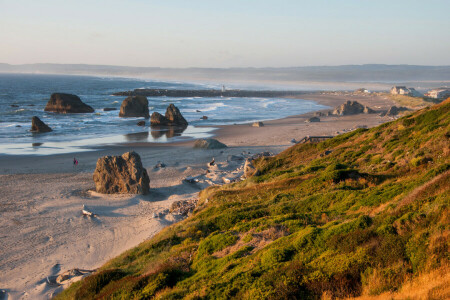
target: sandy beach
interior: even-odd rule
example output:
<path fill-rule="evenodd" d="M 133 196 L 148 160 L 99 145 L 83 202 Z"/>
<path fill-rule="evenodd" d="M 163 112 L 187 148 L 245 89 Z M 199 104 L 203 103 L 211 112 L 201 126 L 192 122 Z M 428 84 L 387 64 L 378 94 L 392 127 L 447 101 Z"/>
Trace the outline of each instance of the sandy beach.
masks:
<path fill-rule="evenodd" d="M 113 257 L 151 237 L 163 228 L 183 218 L 167 212 L 173 201 L 195 199 L 200 190 L 212 184 L 223 184 L 223 178 L 235 178 L 242 170 L 243 160 L 230 160 L 229 155 L 245 157 L 266 151 L 276 154 L 293 145 L 291 139 L 299 140 L 308 135 L 337 135 L 358 127 L 373 127 L 393 119 L 389 117 L 380 117 L 379 113 L 348 116 L 324 116 L 319 123 L 305 123 L 313 113 L 264 122 L 264 127 L 253 127 L 249 124 L 221 126 L 215 131 L 215 138 L 229 146 L 222 150 L 202 150 L 193 148 L 194 141 L 166 144 L 137 143 L 109 146 L 95 151 L 44 156 L 0 156 L 0 288 L 8 299 L 46 299 L 63 288 L 49 285 L 47 278 L 75 268 L 90 270 L 96 269 Z M 93 192 L 94 186 L 92 175 L 98 158 L 105 155 L 118 155 L 131 150 L 138 152 L 150 176 L 150 195 L 103 195 Z M 315 101 L 332 108 L 349 100 L 355 100 L 376 110 L 386 110 L 395 103 L 383 97 L 360 94 L 347 95 L 328 93 L 303 94 L 302 99 Z M 98 216 L 92 219 L 82 215 L 81 211 L 83 204 Z M 187 183 L 182 180 L 188 176 L 203 176 L 199 183 Z M 207 163 L 214 157 L 218 164 L 207 173 Z M 74 168 L 72 161 L 75 155 L 80 164 Z M 165 163 L 166 168 L 153 168 L 159 162 Z"/>

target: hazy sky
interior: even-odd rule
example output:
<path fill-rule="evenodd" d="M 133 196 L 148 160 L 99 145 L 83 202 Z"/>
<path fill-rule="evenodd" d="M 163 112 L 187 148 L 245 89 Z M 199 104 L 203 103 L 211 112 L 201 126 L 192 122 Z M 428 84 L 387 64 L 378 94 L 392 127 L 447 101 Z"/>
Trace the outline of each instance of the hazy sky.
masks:
<path fill-rule="evenodd" d="M 377 63 L 398 64 L 450 65 L 450 0 L 330 0 L 326 1 L 316 0 L 303 1 L 299 0 L 225 0 L 221 1 L 211 0 L 87 0 L 0 0 L 0 62 L 15 64 L 30 63 L 80 63 L 137 66 L 183 67 L 273 67 Z"/>

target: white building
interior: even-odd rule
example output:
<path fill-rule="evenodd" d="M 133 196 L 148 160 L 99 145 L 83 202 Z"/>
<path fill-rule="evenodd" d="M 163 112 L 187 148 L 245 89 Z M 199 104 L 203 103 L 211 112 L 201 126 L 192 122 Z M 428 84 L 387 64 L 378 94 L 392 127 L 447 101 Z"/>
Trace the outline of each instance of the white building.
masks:
<path fill-rule="evenodd" d="M 435 89 L 428 91 L 428 93 L 426 95 L 431 98 L 442 99 L 444 99 L 450 97 L 450 88 L 437 88 L 439 89 Z"/>
<path fill-rule="evenodd" d="M 408 88 L 405 86 L 395 86 L 391 88 L 390 93 L 396 95 L 406 95 L 416 97 L 420 97 L 423 95 L 417 91 L 413 88 Z"/>

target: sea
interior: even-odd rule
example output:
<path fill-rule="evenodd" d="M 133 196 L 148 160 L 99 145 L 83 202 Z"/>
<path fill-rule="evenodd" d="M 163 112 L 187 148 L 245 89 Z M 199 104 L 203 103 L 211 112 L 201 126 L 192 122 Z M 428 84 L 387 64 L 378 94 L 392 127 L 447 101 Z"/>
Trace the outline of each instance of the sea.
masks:
<path fill-rule="evenodd" d="M 151 129 L 148 125 L 144 127 L 137 126 L 137 122 L 145 118 L 122 118 L 118 116 L 121 103 L 126 98 L 122 96 L 112 96 L 115 92 L 146 88 L 171 89 L 221 89 L 222 85 L 207 84 L 130 78 L 31 74 L 0 74 L 0 154 L 13 155 L 44 155 L 85 151 L 111 144 L 145 142 L 168 143 L 184 140 L 213 137 L 217 125 L 229 125 L 271 120 L 327 108 L 312 101 L 297 99 L 270 98 L 208 97 L 148 97 L 150 114 L 155 111 L 164 114 L 168 105 L 172 103 L 179 108 L 190 125 L 183 131 L 165 131 Z M 51 95 L 56 92 L 67 93 L 78 95 L 82 101 L 95 109 L 95 113 L 77 114 L 61 114 L 43 111 Z M 52 133 L 36 133 L 30 132 L 32 116 L 37 116 L 52 128 Z M 103 108 L 116 108 L 116 110 L 104 111 Z M 201 120 L 201 116 L 207 116 L 208 120 Z M 239 86 L 239 88 L 253 88 L 251 87 Z"/>

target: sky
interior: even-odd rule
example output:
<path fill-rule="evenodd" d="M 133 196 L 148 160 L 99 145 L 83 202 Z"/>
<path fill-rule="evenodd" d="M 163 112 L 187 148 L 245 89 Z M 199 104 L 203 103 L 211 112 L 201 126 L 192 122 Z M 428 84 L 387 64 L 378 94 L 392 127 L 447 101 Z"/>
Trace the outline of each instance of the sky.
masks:
<path fill-rule="evenodd" d="M 386 64 L 450 65 L 450 0 L 313 0 L 222 0 L 104 0 L 0 0 L 0 63 L 20 64 L 35 63 L 47 63 L 96 64 L 153 67 L 226 67 L 283 67 L 379 63 Z"/>

